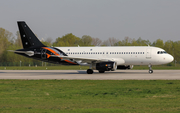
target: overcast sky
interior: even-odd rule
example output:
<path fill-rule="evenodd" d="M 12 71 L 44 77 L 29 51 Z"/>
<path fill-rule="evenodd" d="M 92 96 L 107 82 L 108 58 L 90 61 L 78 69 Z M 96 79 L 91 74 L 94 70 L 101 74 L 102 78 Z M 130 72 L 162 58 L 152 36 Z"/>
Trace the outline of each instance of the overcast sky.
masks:
<path fill-rule="evenodd" d="M 152 42 L 160 38 L 165 41 L 170 40 L 176 41 L 180 40 L 180 0 L 1 0 L 0 5 L 0 27 L 4 28 L 11 32 L 15 35 L 18 30 L 17 21 L 25 21 L 32 30 L 38 37 L 39 39 L 51 37 L 54 41 L 57 37 L 61 37 L 68 33 L 72 33 L 80 38 L 84 35 L 90 35 L 91 37 L 98 38 L 105 40 L 111 37 L 121 40 L 123 40 L 126 36 L 137 39 L 140 37 L 146 40 L 148 39 Z"/>

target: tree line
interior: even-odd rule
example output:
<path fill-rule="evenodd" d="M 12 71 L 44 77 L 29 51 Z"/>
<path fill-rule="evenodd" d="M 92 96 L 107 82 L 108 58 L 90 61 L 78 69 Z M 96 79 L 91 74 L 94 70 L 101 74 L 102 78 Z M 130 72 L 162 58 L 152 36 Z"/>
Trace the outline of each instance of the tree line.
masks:
<path fill-rule="evenodd" d="M 80 38 L 71 33 L 69 33 L 61 37 L 55 38 L 57 39 L 53 42 L 52 43 L 52 38 L 48 38 L 45 40 L 41 40 L 41 42 L 45 45 L 50 47 L 69 46 L 149 46 L 147 45 L 152 46 L 159 47 L 165 50 L 166 50 L 166 52 L 174 56 L 176 62 L 179 63 L 180 63 L 180 41 L 173 41 L 169 40 L 165 42 L 163 40 L 159 39 L 153 42 L 151 42 L 148 40 L 144 40 L 140 37 L 137 39 L 138 40 L 127 37 L 126 37 L 123 39 L 122 40 L 111 37 L 104 41 L 98 38 L 94 38 L 88 35 L 84 35 Z M 21 56 L 8 51 L 9 50 L 14 50 L 21 49 L 22 47 L 22 45 L 20 35 L 18 31 L 16 32 L 16 36 L 13 36 L 13 34 L 7 30 L 3 29 L 5 28 L 0 28 L 0 66 L 5 65 L 19 65 L 18 61 L 19 62 L 23 62 L 21 63 L 25 65 L 42 65 L 40 61 L 35 60 Z"/>

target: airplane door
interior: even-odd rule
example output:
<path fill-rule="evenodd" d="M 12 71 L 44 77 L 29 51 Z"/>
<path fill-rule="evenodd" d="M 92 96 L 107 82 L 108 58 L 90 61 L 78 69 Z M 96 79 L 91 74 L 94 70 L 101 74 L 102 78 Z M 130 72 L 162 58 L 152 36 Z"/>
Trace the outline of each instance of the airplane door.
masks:
<path fill-rule="evenodd" d="M 149 48 L 147 49 L 146 50 L 146 59 L 151 59 L 151 49 Z"/>
<path fill-rule="evenodd" d="M 46 49 L 42 49 L 41 53 L 41 57 L 42 59 L 46 59 Z"/>

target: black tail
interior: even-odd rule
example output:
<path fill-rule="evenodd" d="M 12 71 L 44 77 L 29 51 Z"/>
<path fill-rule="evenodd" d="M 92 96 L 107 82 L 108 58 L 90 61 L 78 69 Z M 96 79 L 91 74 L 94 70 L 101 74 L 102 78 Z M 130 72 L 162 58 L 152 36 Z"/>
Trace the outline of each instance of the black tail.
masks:
<path fill-rule="evenodd" d="M 19 31 L 20 33 L 23 46 L 24 50 L 26 48 L 32 48 L 43 47 L 47 47 L 41 43 L 35 35 L 24 21 L 18 21 L 17 24 L 18 22 Z"/>

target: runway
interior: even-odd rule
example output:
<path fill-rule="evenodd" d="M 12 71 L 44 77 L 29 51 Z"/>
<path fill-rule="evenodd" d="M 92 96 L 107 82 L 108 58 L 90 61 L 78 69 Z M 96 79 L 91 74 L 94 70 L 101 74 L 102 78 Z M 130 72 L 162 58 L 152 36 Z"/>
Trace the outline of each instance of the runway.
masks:
<path fill-rule="evenodd" d="M 111 71 L 103 73 L 98 73 L 98 71 L 95 71 L 94 74 L 86 74 L 86 70 L 0 70 L 0 79 L 26 79 L 30 80 L 49 79 L 54 79 L 77 80 L 180 80 L 180 70 L 154 70 L 154 73 L 149 75 L 148 70 L 121 70 Z"/>

